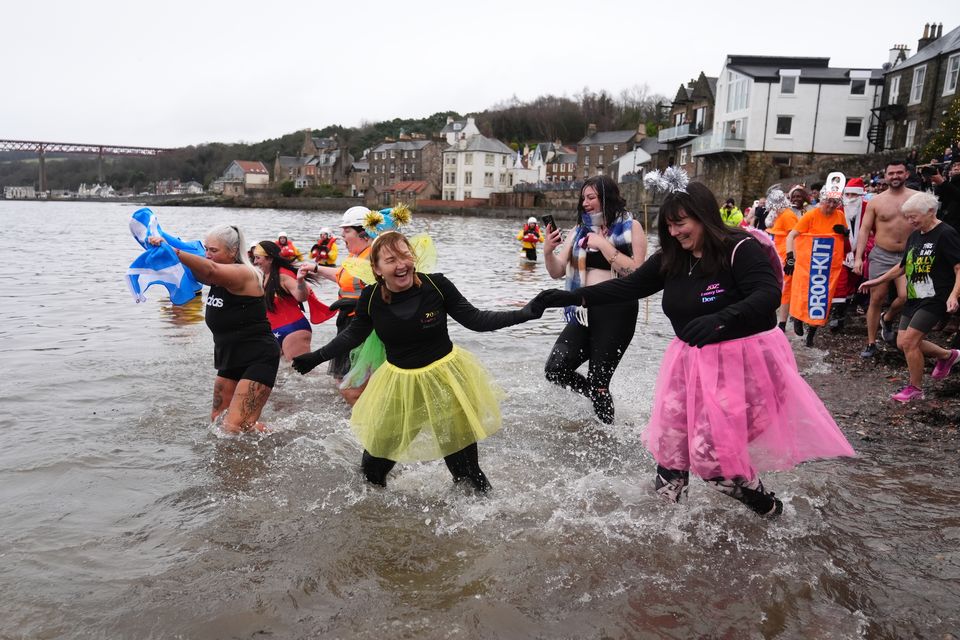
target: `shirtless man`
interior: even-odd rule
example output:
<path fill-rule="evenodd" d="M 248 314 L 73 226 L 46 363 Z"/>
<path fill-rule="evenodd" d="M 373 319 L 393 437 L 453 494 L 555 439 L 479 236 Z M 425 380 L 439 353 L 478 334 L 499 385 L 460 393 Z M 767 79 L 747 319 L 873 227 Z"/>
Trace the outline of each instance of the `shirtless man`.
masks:
<path fill-rule="evenodd" d="M 884 179 L 888 188 L 868 202 L 857 238 L 853 271 L 868 278 L 884 273 L 900 263 L 907 239 L 913 229 L 901 211 L 901 205 L 909 198 L 918 192 L 905 186 L 909 173 L 904 161 L 892 160 L 885 167 Z M 867 332 L 867 346 L 861 353 L 861 357 L 868 358 L 875 356 L 878 325 L 884 341 L 893 344 L 895 339 L 894 320 L 906 301 L 906 281 L 903 276 L 895 280 L 897 296 L 885 314 L 881 314 L 883 304 L 887 296 L 888 285 L 872 287 L 866 316 Z M 870 254 L 869 274 L 863 273 L 863 258 L 870 232 L 874 232 L 875 244 Z"/>

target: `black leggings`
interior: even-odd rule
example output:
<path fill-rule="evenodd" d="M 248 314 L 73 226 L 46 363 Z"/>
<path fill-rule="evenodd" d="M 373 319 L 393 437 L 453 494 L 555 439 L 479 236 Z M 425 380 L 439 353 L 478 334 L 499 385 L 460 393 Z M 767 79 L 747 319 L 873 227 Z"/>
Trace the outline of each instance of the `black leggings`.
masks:
<path fill-rule="evenodd" d="M 549 356 L 545 366 L 546 379 L 551 382 L 571 389 L 589 398 L 593 398 L 596 389 L 608 389 L 612 377 L 635 332 L 639 303 L 634 300 L 629 302 L 604 305 L 588 308 L 588 328 L 576 322 L 569 323 L 560 334 Z M 586 377 L 576 371 L 579 366 L 589 360 L 588 373 Z"/>
<path fill-rule="evenodd" d="M 485 492 L 490 489 L 490 485 L 478 462 L 478 445 L 474 443 L 459 451 L 444 457 L 444 461 L 452 475 L 455 482 L 468 481 L 476 490 Z M 396 463 L 392 460 L 373 456 L 364 449 L 361 465 L 362 470 L 367 480 L 373 484 L 386 487 L 386 476 Z"/>

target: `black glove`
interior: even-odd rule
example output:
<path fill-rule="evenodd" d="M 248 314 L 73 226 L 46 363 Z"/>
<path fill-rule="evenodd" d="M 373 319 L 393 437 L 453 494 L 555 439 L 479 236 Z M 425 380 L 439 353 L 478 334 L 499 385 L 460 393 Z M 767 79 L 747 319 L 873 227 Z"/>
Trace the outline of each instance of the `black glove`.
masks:
<path fill-rule="evenodd" d="M 547 306 L 544 302 L 549 290 L 543 290 L 526 304 L 520 312 L 528 319 L 537 319 L 541 318 Z"/>
<path fill-rule="evenodd" d="M 306 374 L 324 362 L 328 359 L 323 352 L 323 348 L 318 350 L 301 355 L 293 358 L 292 363 L 293 368 L 301 374 Z"/>
<path fill-rule="evenodd" d="M 785 275 L 791 275 L 794 273 L 795 263 L 796 261 L 793 252 L 787 252 L 785 261 L 783 269 Z"/>
<path fill-rule="evenodd" d="M 570 306 L 580 306 L 582 303 L 582 297 L 574 292 L 556 289 L 549 289 L 543 291 L 537 296 L 545 308 L 563 307 Z"/>
<path fill-rule="evenodd" d="M 690 345 L 700 348 L 707 344 L 715 343 L 721 340 L 720 336 L 721 332 L 725 327 L 720 317 L 716 314 L 708 314 L 691 320 L 681 331 L 681 338 Z"/>
<path fill-rule="evenodd" d="M 849 235 L 850 231 L 845 225 L 839 224 L 835 224 L 832 228 L 834 232 L 839 235 L 843 235 L 844 236 Z"/>
<path fill-rule="evenodd" d="M 357 299 L 351 298 L 340 298 L 329 306 L 330 311 L 338 311 L 345 309 L 348 311 L 352 311 L 356 307 Z"/>

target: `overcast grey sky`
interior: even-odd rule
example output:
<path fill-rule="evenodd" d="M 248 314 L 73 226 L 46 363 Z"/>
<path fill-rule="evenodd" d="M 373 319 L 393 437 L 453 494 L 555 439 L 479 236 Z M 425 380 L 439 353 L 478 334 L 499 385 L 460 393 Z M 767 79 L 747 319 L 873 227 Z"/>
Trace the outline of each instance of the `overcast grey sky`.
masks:
<path fill-rule="evenodd" d="M 804 11 L 770 11 L 770 1 L 617 2 L 610 0 L 485 0 L 473 3 L 432 0 L 320 2 L 219 2 L 170 0 L 160 3 L 102 0 L 4 3 L 0 61 L 5 71 L 0 96 L 0 138 L 170 147 L 209 142 L 255 142 L 303 129 L 404 117 L 421 117 L 443 110 L 480 111 L 515 95 L 524 101 L 547 93 L 572 96 L 586 87 L 617 93 L 645 83 L 651 92 L 673 97 L 679 85 L 700 74 L 717 75 L 727 54 L 829 56 L 832 66 L 880 67 L 893 44 L 906 43 L 914 53 L 926 21 L 943 22 L 944 33 L 960 25 L 960 2 L 931 2 L 921 11 L 902 1 L 845 2 L 813 0 L 803 3 Z"/>

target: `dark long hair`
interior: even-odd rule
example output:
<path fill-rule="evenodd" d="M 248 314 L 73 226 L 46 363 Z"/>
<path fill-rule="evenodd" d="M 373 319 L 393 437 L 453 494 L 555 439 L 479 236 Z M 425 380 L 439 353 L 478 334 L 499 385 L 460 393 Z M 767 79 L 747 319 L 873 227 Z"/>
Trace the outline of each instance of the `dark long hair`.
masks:
<path fill-rule="evenodd" d="M 291 261 L 281 256 L 279 247 L 274 241 L 260 241 L 258 245 L 271 259 L 271 266 L 264 285 L 265 299 L 265 303 L 268 310 L 272 312 L 274 310 L 275 296 L 293 298 L 293 296 L 280 285 L 280 270 L 283 268 L 296 272 L 297 270 Z"/>
<path fill-rule="evenodd" d="M 677 240 L 671 236 L 668 230 L 668 222 L 679 222 L 684 215 L 695 220 L 703 225 L 703 241 L 700 268 L 702 273 L 714 275 L 730 267 L 730 254 L 735 243 L 748 236 L 746 231 L 725 225 L 720 214 L 718 202 L 714 194 L 704 184 L 697 182 L 692 182 L 687 185 L 686 192 L 675 191 L 667 196 L 660 208 L 658 218 L 658 236 L 662 255 L 661 272 L 668 277 L 680 275 L 689 270 L 691 254 L 682 248 Z"/>
<path fill-rule="evenodd" d="M 591 186 L 596 192 L 604 213 L 605 225 L 609 228 L 626 209 L 626 201 L 622 196 L 616 182 L 606 175 L 601 175 L 588 178 L 581 188 L 577 207 L 578 217 L 578 226 L 583 225 L 584 203 L 583 190 Z"/>

